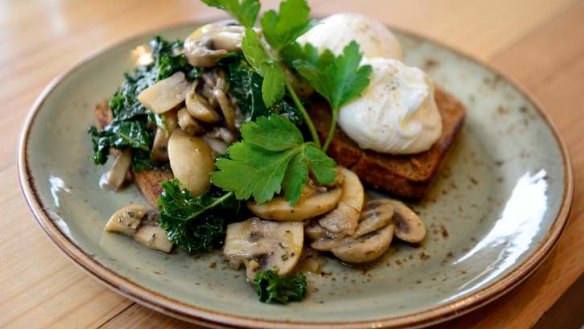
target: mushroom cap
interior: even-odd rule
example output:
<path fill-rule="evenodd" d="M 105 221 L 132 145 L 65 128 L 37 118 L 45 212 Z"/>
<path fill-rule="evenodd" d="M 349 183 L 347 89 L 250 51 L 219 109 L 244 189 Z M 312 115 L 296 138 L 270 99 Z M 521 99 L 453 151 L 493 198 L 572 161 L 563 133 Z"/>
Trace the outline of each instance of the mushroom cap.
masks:
<path fill-rule="evenodd" d="M 417 214 L 410 208 L 400 201 L 391 199 L 385 199 L 384 202 L 390 205 L 394 208 L 393 222 L 395 226 L 395 236 L 401 240 L 412 243 L 418 243 L 424 240 L 426 233 L 426 228 L 424 224 Z"/>
<path fill-rule="evenodd" d="M 249 280 L 253 280 L 257 272 L 269 269 L 273 269 L 282 275 L 290 273 L 299 261 L 302 251 L 304 239 L 304 228 L 302 222 L 277 222 L 259 219 L 254 217 L 242 222 L 233 223 L 228 225 L 223 253 L 226 259 L 236 268 L 244 263 L 248 269 L 247 274 Z"/>
<path fill-rule="evenodd" d="M 363 205 L 364 199 L 364 188 L 359 178 L 355 173 L 348 169 L 341 167 L 341 173 L 344 177 L 342 188 L 342 193 L 336 208 L 319 220 L 319 224 L 324 228 L 333 234 L 341 236 L 352 235 L 356 230 Z"/>
<path fill-rule="evenodd" d="M 171 76 L 157 82 L 153 85 L 143 90 L 137 97 L 141 104 L 152 112 L 160 114 L 169 111 L 174 108 L 185 100 L 185 94 L 191 85 L 186 79 L 184 72 L 176 72 Z"/>
<path fill-rule="evenodd" d="M 376 200 L 371 201 L 367 202 L 359 220 L 359 224 L 354 234 L 354 236 L 358 237 L 375 231 L 383 227 L 392 223 L 392 219 L 394 215 L 394 208 L 390 204 L 379 202 Z"/>
<path fill-rule="evenodd" d="M 210 174 L 214 167 L 212 152 L 208 144 L 202 138 L 191 136 L 179 129 L 175 129 L 168 142 L 168 154 L 172 171 L 174 175 L 181 183 L 188 190 L 196 196 L 200 195 L 207 191 L 210 185 Z"/>
<path fill-rule="evenodd" d="M 392 239 L 394 231 L 394 225 L 389 225 L 382 229 L 357 238 L 351 237 L 347 237 L 338 242 L 331 248 L 331 252 L 337 257 L 342 260 L 349 263 L 364 263 L 369 262 L 383 255 L 388 249 Z"/>
<path fill-rule="evenodd" d="M 247 207 L 257 216 L 261 218 L 282 221 L 299 221 L 319 216 L 328 212 L 335 208 L 341 196 L 341 189 L 336 188 L 325 192 L 314 194 L 306 198 L 299 200 L 297 204 L 293 206 L 283 197 L 277 197 L 268 202 L 262 204 L 258 204 L 253 201 L 247 202 Z"/>
<path fill-rule="evenodd" d="M 104 230 L 108 232 L 116 232 L 124 234 L 130 236 L 134 236 L 142 220 L 146 215 L 150 209 L 148 206 L 133 204 L 131 204 L 116 211 L 110 218 L 106 224 Z"/>

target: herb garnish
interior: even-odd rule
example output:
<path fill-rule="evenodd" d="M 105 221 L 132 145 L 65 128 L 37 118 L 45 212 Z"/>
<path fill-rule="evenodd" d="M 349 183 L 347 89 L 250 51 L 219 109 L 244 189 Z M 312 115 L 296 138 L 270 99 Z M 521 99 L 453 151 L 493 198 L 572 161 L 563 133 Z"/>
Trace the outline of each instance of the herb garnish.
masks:
<path fill-rule="evenodd" d="M 316 91 L 327 100 L 332 109 L 332 116 L 331 125 L 325 142 L 323 148 L 326 151 L 332 140 L 338 117 L 339 110 L 341 106 L 360 94 L 369 85 L 369 77 L 373 68 L 369 65 L 360 65 L 362 56 L 359 50 L 359 46 L 355 41 L 351 41 L 344 49 L 342 55 L 336 56 L 328 49 L 319 55 L 317 49 L 310 44 L 306 44 L 304 48 L 297 44 L 291 45 L 288 50 L 295 56 L 287 55 L 292 65 L 302 77 L 307 80 Z"/>
<path fill-rule="evenodd" d="M 305 275 L 301 272 L 299 272 L 295 275 L 289 275 L 281 276 L 274 270 L 270 269 L 259 273 L 255 276 L 254 283 L 260 302 L 285 304 L 294 301 L 300 301 L 305 297 L 307 284 Z"/>
<path fill-rule="evenodd" d="M 211 182 L 215 185 L 228 191 L 234 192 L 236 197 L 241 200 L 253 197 L 256 202 L 261 203 L 268 201 L 283 190 L 284 196 L 291 204 L 295 204 L 299 199 L 303 187 L 306 183 L 309 171 L 320 184 L 332 184 L 336 176 L 336 163 L 322 151 L 312 142 L 305 142 L 299 129 L 283 116 L 275 115 L 268 118 L 261 117 L 254 121 L 246 123 L 241 127 L 242 140 L 229 147 L 227 157 L 220 158 L 217 162 L 218 171 L 212 173 Z"/>

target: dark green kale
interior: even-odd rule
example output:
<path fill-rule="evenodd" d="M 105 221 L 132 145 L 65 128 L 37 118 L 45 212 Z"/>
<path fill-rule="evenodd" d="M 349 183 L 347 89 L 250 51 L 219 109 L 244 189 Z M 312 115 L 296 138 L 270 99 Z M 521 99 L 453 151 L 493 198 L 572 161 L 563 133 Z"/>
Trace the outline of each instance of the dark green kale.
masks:
<path fill-rule="evenodd" d="M 163 191 L 158 200 L 158 205 L 160 212 L 158 223 L 165 231 L 170 240 L 179 247 L 192 254 L 205 253 L 222 246 L 225 240 L 226 226 L 229 222 L 226 218 L 237 219 L 241 206 L 232 193 L 227 193 L 215 188 L 201 196 L 197 197 L 182 187 L 177 179 L 173 179 L 162 184 Z"/>
<path fill-rule="evenodd" d="M 275 270 L 270 269 L 257 274 L 254 280 L 254 285 L 260 302 L 284 304 L 294 301 L 300 301 L 305 297 L 307 284 L 305 275 L 301 272 L 299 272 L 295 275 L 280 276 Z"/>
<path fill-rule="evenodd" d="M 112 112 L 113 122 L 100 131 L 92 126 L 89 131 L 92 137 L 93 145 L 93 159 L 96 164 L 104 164 L 107 160 L 111 148 L 120 149 L 132 149 L 134 154 L 132 158 L 132 165 L 135 170 L 151 169 L 160 165 L 156 162 L 150 159 L 149 155 L 157 124 L 156 117 L 151 113 L 137 100 L 137 96 L 145 89 L 157 82 L 170 76 L 175 73 L 180 71 L 185 73 L 188 79 L 192 80 L 197 78 L 202 74 L 202 70 L 191 66 L 182 52 L 183 42 L 178 40 L 173 42 L 166 41 L 158 35 L 150 43 L 152 51 L 153 63 L 138 67 L 131 73 L 126 73 L 124 82 L 120 88 L 116 90 L 109 102 L 109 107 Z"/>
<path fill-rule="evenodd" d="M 262 98 L 262 86 L 263 78 L 244 60 L 242 55 L 233 53 L 223 58 L 219 62 L 219 66 L 223 68 L 225 72 L 230 95 L 234 98 L 238 106 L 246 121 L 252 121 L 261 116 L 268 116 L 274 114 L 281 114 L 285 116 L 298 126 L 302 124 L 302 119 L 301 115 L 288 95 L 268 108 L 265 104 Z"/>

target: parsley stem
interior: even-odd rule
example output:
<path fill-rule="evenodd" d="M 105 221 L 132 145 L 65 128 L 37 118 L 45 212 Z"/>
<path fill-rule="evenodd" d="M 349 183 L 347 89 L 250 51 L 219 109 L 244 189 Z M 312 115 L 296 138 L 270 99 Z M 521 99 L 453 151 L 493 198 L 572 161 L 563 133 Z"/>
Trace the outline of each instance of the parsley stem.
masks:
<path fill-rule="evenodd" d="M 322 148 L 321 143 L 313 123 L 305 108 L 292 87 L 289 81 L 286 78 L 286 87 L 294 102 L 296 106 L 302 114 L 304 120 L 307 125 L 310 132 L 312 138 L 317 147 L 320 149 Z"/>
<path fill-rule="evenodd" d="M 338 116 L 338 110 L 332 109 L 331 107 L 332 117 L 328 133 L 327 132 L 327 137 L 323 146 L 322 149 L 325 153 L 327 151 L 329 146 L 332 141 L 337 124 Z"/>

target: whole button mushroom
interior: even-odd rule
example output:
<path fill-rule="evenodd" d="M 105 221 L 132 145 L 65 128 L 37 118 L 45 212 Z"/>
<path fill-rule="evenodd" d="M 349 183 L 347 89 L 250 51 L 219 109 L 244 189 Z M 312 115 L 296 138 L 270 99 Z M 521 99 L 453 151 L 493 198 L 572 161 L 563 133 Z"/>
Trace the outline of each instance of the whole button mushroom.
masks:
<path fill-rule="evenodd" d="M 168 143 L 168 154 L 172 171 L 181 184 L 195 196 L 199 196 L 206 192 L 210 185 L 210 174 L 214 167 L 212 152 L 209 146 L 202 138 L 191 136 L 181 130 L 177 129 L 172 133 Z"/>

